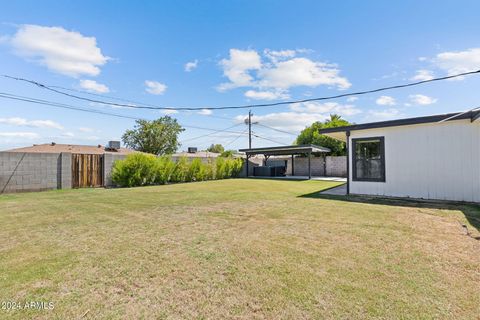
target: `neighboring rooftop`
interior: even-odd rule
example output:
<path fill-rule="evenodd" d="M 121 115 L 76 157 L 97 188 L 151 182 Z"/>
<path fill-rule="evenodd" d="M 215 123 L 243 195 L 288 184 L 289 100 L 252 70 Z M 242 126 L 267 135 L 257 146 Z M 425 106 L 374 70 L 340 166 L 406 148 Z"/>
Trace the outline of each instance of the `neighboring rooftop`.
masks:
<path fill-rule="evenodd" d="M 173 154 L 172 153 L 172 157 L 177 158 L 181 157 L 196 158 L 215 158 L 219 156 L 220 154 L 221 153 L 216 153 L 205 151 L 199 151 L 193 152 L 184 151 Z"/>
<path fill-rule="evenodd" d="M 130 149 L 124 148 L 116 149 L 118 150 L 107 149 L 106 146 L 98 145 L 94 146 L 86 145 L 80 145 L 64 144 L 50 143 L 48 144 L 35 144 L 32 146 L 2 151 L 5 152 L 17 152 L 40 153 L 60 153 L 64 152 L 84 154 L 103 154 L 107 153 L 112 154 L 122 154 L 126 155 L 136 152 Z"/>

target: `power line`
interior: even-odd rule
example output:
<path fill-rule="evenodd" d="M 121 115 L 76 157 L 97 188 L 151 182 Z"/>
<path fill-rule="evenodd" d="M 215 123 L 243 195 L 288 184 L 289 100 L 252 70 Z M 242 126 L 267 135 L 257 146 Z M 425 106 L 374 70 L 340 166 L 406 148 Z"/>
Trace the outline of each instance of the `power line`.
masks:
<path fill-rule="evenodd" d="M 285 131 L 272 127 L 259 123 L 254 123 L 252 124 L 256 124 L 256 125 L 264 127 L 275 131 L 287 134 L 294 136 L 296 136 L 298 135 L 290 132 Z"/>
<path fill-rule="evenodd" d="M 238 140 L 241 137 L 246 134 L 248 129 L 245 129 L 244 131 L 232 140 L 224 145 L 224 147 L 226 147 L 230 145 L 234 142 Z"/>
<path fill-rule="evenodd" d="M 253 136 L 261 139 L 276 143 L 280 145 L 284 145 L 284 143 L 283 142 L 275 141 L 275 140 L 263 137 L 256 134 L 254 134 L 252 133 Z"/>
<path fill-rule="evenodd" d="M 139 105 L 122 104 L 87 98 L 71 94 L 61 91 L 33 80 L 5 75 L 3 77 L 32 84 L 44 89 L 73 98 L 91 102 L 99 103 L 116 106 L 129 108 L 142 109 L 165 110 L 176 110 L 197 111 L 206 109 L 212 110 L 238 109 L 272 107 L 275 106 L 309 102 L 335 99 L 353 96 L 363 95 L 373 93 L 415 86 L 427 83 L 446 80 L 480 73 L 480 70 L 476 70 L 457 74 L 420 81 L 368 90 L 323 97 L 286 101 L 273 103 L 233 106 L 209 107 L 162 107 L 147 105 L 137 106 Z"/>
<path fill-rule="evenodd" d="M 141 120 L 141 118 L 134 117 L 123 115 L 96 110 L 69 105 L 45 100 L 33 98 L 0 92 L 0 98 L 4 98 L 14 100 L 22 101 L 37 104 L 49 106 L 59 108 L 80 111 L 85 112 L 105 115 L 135 120 Z"/>
<path fill-rule="evenodd" d="M 185 142 L 194 140 L 205 137 L 210 136 L 217 133 L 224 132 L 234 133 L 238 133 L 239 132 L 229 131 L 228 130 L 238 126 L 242 124 L 237 124 L 232 126 L 231 126 L 224 129 L 216 130 L 208 134 L 203 135 L 195 137 L 182 140 L 181 141 L 182 143 Z"/>
<path fill-rule="evenodd" d="M 49 106 L 64 109 L 79 111 L 83 112 L 99 114 L 116 117 L 129 119 L 134 120 L 146 120 L 148 119 L 135 117 L 113 113 L 101 111 L 87 108 L 74 106 L 66 104 L 45 100 L 23 96 L 12 94 L 0 92 L 0 98 L 22 101 L 31 103 L 36 104 Z M 182 125 L 182 127 L 194 129 L 212 131 L 216 132 L 219 130 L 215 129 L 195 126 L 186 125 Z M 237 131 L 229 131 L 223 130 L 223 132 L 236 133 L 240 133 Z M 240 124 L 236 124 L 235 126 L 242 125 Z"/>

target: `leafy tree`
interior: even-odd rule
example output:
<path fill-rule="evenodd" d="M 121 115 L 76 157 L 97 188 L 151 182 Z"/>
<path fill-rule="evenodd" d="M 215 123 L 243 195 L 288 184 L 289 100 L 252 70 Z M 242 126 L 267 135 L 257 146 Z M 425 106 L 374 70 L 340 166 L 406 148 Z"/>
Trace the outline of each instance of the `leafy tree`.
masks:
<path fill-rule="evenodd" d="M 207 151 L 214 153 L 223 153 L 225 151 L 223 146 L 220 144 L 211 144 L 211 145 L 208 149 L 207 147 Z"/>
<path fill-rule="evenodd" d="M 175 152 L 180 145 L 178 138 L 179 133 L 184 130 L 177 121 L 177 120 L 169 116 L 165 116 L 152 121 L 144 120 L 137 120 L 134 129 L 126 131 L 122 137 L 122 140 L 126 146 L 135 150 L 148 153 L 159 155 L 171 154 Z"/>
<path fill-rule="evenodd" d="M 325 147 L 331 149 L 331 155 L 339 156 L 342 155 L 346 155 L 345 143 L 324 135 L 321 135 L 318 131 L 320 129 L 350 125 L 351 123 L 341 118 L 341 116 L 335 114 L 331 114 L 329 119 L 328 119 L 323 122 L 317 122 L 313 123 L 310 127 L 306 127 L 299 135 L 296 140 L 296 144 L 313 144 Z"/>
<path fill-rule="evenodd" d="M 226 150 L 220 154 L 220 157 L 231 158 L 232 158 L 235 152 L 234 150 Z"/>

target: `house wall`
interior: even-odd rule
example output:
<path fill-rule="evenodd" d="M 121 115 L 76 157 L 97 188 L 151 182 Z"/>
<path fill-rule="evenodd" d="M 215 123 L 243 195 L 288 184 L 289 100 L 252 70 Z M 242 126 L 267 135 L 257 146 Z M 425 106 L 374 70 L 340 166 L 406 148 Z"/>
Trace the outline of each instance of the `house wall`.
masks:
<path fill-rule="evenodd" d="M 351 151 L 352 139 L 383 136 L 385 140 L 385 182 L 352 181 L 352 151 L 350 155 L 349 167 L 350 177 L 350 194 L 363 194 L 461 201 L 480 202 L 480 120 L 473 123 L 468 120 L 455 120 L 442 123 L 435 123 L 352 131 L 349 144 Z"/>

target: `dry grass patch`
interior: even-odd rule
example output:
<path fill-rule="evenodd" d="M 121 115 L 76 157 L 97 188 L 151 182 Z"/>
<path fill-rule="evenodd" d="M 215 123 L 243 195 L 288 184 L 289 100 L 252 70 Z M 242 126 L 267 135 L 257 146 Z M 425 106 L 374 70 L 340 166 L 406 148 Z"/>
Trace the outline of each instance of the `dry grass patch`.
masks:
<path fill-rule="evenodd" d="M 0 216 L 2 220 L 0 252 L 0 300 L 29 301 L 54 301 L 55 310 L 0 311 L 4 315 L 19 319 L 27 317 L 44 318 L 166 318 L 289 318 L 462 319 L 475 319 L 480 312 L 480 242 L 465 234 L 464 223 L 475 234 L 477 228 L 464 215 L 480 217 L 478 208 L 470 206 L 438 207 L 392 203 L 364 203 L 302 196 L 332 186 L 333 182 L 254 180 L 238 179 L 144 188 L 107 190 L 78 190 L 1 196 L 0 201 Z"/>

